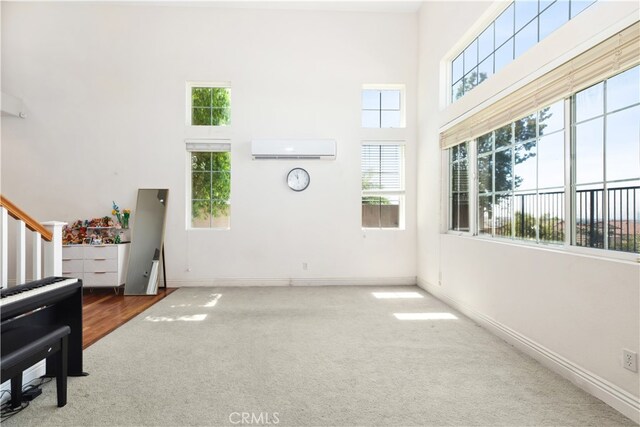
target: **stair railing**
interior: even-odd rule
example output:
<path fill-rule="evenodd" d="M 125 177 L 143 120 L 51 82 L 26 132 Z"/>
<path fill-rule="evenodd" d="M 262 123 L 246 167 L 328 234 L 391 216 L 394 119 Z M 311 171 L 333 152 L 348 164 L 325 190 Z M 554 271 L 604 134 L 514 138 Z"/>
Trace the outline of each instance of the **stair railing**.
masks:
<path fill-rule="evenodd" d="M 8 267 L 9 243 L 8 238 L 9 216 L 17 221 L 17 227 L 15 247 L 16 255 L 16 271 L 15 284 L 21 284 L 27 282 L 26 273 L 27 266 L 26 259 L 26 229 L 33 231 L 32 258 L 32 280 L 42 279 L 43 270 L 45 277 L 62 275 L 62 232 L 65 222 L 53 221 L 41 223 L 37 221 L 5 197 L 0 194 L 0 283 L 2 288 L 6 288 L 9 282 L 8 277 Z"/>

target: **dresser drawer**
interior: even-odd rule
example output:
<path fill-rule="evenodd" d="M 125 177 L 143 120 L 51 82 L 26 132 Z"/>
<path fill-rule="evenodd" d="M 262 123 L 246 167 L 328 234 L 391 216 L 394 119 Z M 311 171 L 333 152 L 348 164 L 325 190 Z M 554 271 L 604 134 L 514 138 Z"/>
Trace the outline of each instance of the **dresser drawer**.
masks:
<path fill-rule="evenodd" d="M 106 286 L 111 286 L 115 287 L 120 285 L 118 282 L 118 272 L 107 272 L 105 273 L 84 273 L 83 286 L 89 287 Z"/>
<path fill-rule="evenodd" d="M 82 246 L 65 246 L 67 247 L 63 247 L 63 260 L 83 259 L 84 253 L 83 254 L 84 247 Z"/>
<path fill-rule="evenodd" d="M 94 259 L 117 259 L 118 247 L 111 245 L 113 246 L 86 246 L 85 249 L 84 256 L 85 260 Z"/>
<path fill-rule="evenodd" d="M 63 259 L 62 264 L 62 270 L 63 274 L 66 274 L 76 272 L 82 273 L 84 271 L 83 268 L 83 260 L 81 259 Z"/>
<path fill-rule="evenodd" d="M 84 262 L 84 273 L 99 272 L 118 272 L 118 264 L 117 259 L 85 259 Z"/>
<path fill-rule="evenodd" d="M 62 276 L 63 277 L 74 278 L 78 279 L 83 280 L 84 276 L 85 275 L 81 272 L 67 272 L 63 271 Z"/>

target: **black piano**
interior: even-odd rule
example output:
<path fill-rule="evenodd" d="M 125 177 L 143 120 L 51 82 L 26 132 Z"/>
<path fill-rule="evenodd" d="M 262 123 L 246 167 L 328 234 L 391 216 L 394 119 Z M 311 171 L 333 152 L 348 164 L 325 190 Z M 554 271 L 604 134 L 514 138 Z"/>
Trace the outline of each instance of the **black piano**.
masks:
<path fill-rule="evenodd" d="M 87 374 L 83 372 L 82 344 L 82 282 L 78 279 L 58 277 L 50 277 L 0 291 L 0 331 L 3 344 L 7 344 L 4 338 L 10 339 L 14 334 L 9 333 L 15 329 L 34 326 L 51 327 L 67 325 L 71 328 L 68 340 L 68 376 L 82 376 Z M 54 370 L 47 360 L 47 375 L 51 375 Z"/>

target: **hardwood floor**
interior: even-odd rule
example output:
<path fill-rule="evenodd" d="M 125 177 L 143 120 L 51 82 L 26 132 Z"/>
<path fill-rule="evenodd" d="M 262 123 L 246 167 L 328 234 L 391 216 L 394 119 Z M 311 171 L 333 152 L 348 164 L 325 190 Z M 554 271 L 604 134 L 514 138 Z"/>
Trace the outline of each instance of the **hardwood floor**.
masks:
<path fill-rule="evenodd" d="M 124 296 L 121 291 L 117 296 L 112 288 L 98 289 L 84 289 L 83 298 L 83 349 L 88 347 L 137 315 L 176 290 L 177 288 L 159 289 L 156 296 Z"/>

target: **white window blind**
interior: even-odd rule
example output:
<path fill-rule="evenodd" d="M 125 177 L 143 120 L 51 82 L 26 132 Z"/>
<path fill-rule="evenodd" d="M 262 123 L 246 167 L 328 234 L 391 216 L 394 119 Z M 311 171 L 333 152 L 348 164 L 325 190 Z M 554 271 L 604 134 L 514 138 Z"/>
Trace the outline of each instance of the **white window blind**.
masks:
<path fill-rule="evenodd" d="M 574 93 L 634 66 L 640 64 L 640 23 L 637 22 L 619 33 L 567 62 L 488 107 L 474 114 L 440 133 L 441 148 L 445 149 L 482 135 L 518 119 L 558 100 L 566 98 Z"/>
<path fill-rule="evenodd" d="M 362 145 L 362 175 L 363 189 L 365 192 L 370 190 L 376 193 L 387 191 L 397 192 L 402 190 L 402 146 L 398 145 Z"/>
<path fill-rule="evenodd" d="M 404 227 L 404 145 L 396 143 L 378 143 L 366 143 L 362 145 L 361 155 L 362 189 L 362 228 L 393 228 L 400 229 Z"/>
<path fill-rule="evenodd" d="M 225 140 L 203 139 L 200 140 L 196 139 L 192 139 L 188 140 L 185 140 L 186 148 L 187 152 L 227 152 L 231 151 L 231 145 L 229 140 Z"/>

